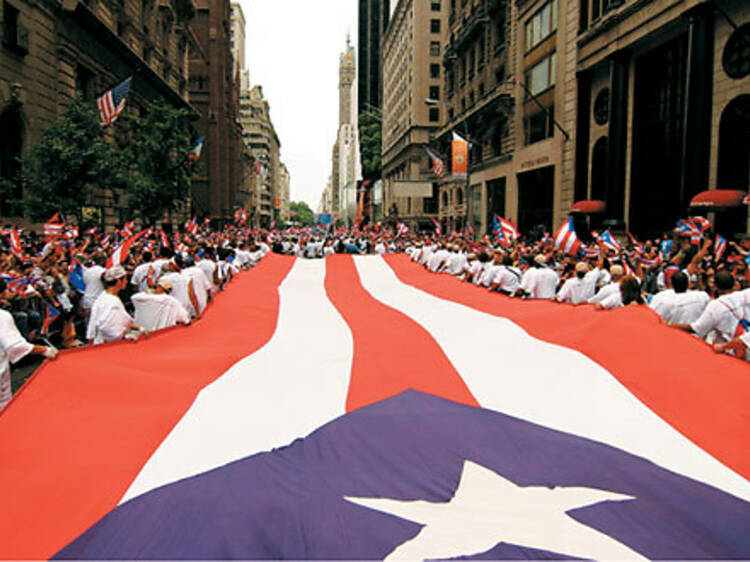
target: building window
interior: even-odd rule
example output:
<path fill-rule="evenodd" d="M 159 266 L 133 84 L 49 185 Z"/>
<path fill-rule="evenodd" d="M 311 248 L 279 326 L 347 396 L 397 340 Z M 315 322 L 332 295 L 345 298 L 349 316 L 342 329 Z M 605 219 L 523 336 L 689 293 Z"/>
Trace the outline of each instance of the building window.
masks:
<path fill-rule="evenodd" d="M 485 93 L 485 87 L 484 83 L 480 83 L 478 89 L 479 87 L 479 98 L 484 97 Z"/>
<path fill-rule="evenodd" d="M 440 0 L 431 0 L 431 10 L 434 11 L 439 12 L 441 8 L 441 4 Z"/>
<path fill-rule="evenodd" d="M 28 31 L 19 24 L 20 11 L 5 0 L 3 6 L 2 37 L 2 45 L 20 55 L 25 55 L 28 51 Z"/>
<path fill-rule="evenodd" d="M 525 144 L 529 145 L 553 136 L 554 107 L 550 107 L 546 112 L 541 111 L 526 118 L 524 120 Z"/>
<path fill-rule="evenodd" d="M 485 60 L 485 34 L 483 31 L 477 45 L 477 58 L 478 64 L 480 68 L 484 66 Z"/>
<path fill-rule="evenodd" d="M 430 78 L 433 79 L 439 79 L 440 75 L 440 65 L 438 64 L 431 64 L 430 67 Z"/>
<path fill-rule="evenodd" d="M 429 111 L 429 121 L 435 123 L 435 122 L 439 122 L 440 117 L 439 114 L 439 109 L 437 108 L 430 108 Z"/>
<path fill-rule="evenodd" d="M 595 122 L 599 125 L 604 125 L 608 123 L 609 119 L 609 103 L 610 93 L 608 88 L 601 90 L 596 97 L 593 110 Z"/>
<path fill-rule="evenodd" d="M 434 41 L 430 42 L 430 55 L 433 56 L 439 56 L 440 54 L 440 43 L 437 41 Z"/>
<path fill-rule="evenodd" d="M 438 100 L 440 99 L 439 90 L 439 86 L 430 86 L 429 89 L 429 98 L 433 100 Z"/>
<path fill-rule="evenodd" d="M 430 20 L 430 31 L 433 33 L 439 33 L 440 31 L 440 20 L 438 19 L 434 19 Z"/>
<path fill-rule="evenodd" d="M 556 53 L 552 53 L 551 55 L 543 59 L 538 63 L 526 71 L 526 86 L 532 95 L 537 95 L 555 85 L 556 61 Z"/>
<path fill-rule="evenodd" d="M 450 108 L 448 112 L 448 116 L 450 122 L 451 121 L 454 119 L 455 112 L 453 108 Z"/>
<path fill-rule="evenodd" d="M 525 39 L 526 51 L 529 51 L 539 44 L 556 31 L 557 23 L 557 0 L 551 0 L 535 13 L 527 22 L 525 26 Z"/>
<path fill-rule="evenodd" d="M 469 53 L 468 58 L 468 78 L 471 79 L 473 78 L 475 70 L 475 54 L 473 50 L 472 49 Z"/>
<path fill-rule="evenodd" d="M 724 70 L 729 77 L 735 79 L 740 79 L 750 74 L 750 24 L 745 24 L 734 31 L 727 42 L 722 55 L 722 62 Z"/>

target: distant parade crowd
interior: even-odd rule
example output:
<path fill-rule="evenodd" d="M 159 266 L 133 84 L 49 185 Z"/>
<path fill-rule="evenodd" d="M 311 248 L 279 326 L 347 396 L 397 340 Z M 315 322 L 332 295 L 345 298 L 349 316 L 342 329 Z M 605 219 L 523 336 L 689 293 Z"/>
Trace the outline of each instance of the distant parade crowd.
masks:
<path fill-rule="evenodd" d="M 10 364 L 34 353 L 53 360 L 59 349 L 138 338 L 146 333 L 199 319 L 211 301 L 240 271 L 254 267 L 269 251 L 313 260 L 336 254 L 379 254 L 404 253 L 431 272 L 447 274 L 484 289 L 511 297 L 554 300 L 574 305 L 588 305 L 604 310 L 633 305 L 650 306 L 667 325 L 690 332 L 712 345 L 715 351 L 747 359 L 750 342 L 750 241 L 730 242 L 715 234 L 707 219 L 681 220 L 677 229 L 657 240 L 638 241 L 630 234 L 623 241 L 604 231 L 585 246 L 565 224 L 554 236 L 545 235 L 534 241 L 523 237 L 510 222 L 496 217 L 492 234 L 475 240 L 472 232 L 442 234 L 438 226 L 430 233 L 412 233 L 403 223 L 392 229 L 378 226 L 348 229 L 321 226 L 280 230 L 250 229 L 240 221 L 217 231 L 206 222 L 189 221 L 175 234 L 158 229 L 139 230 L 131 222 L 111 232 L 67 226 L 56 214 L 39 234 L 8 225 L 3 229 L 0 256 L 0 411 L 11 398 Z"/>

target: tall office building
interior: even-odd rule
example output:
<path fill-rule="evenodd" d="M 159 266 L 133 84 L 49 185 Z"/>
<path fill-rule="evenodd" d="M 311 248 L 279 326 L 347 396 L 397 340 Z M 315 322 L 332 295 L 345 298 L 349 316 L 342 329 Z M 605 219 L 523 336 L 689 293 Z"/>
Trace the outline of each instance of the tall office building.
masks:
<path fill-rule="evenodd" d="M 359 0 L 359 40 L 358 49 L 359 57 L 358 80 L 358 108 L 360 115 L 368 105 L 380 108 L 382 99 L 381 94 L 381 71 L 379 63 L 380 55 L 380 42 L 388 25 L 390 13 L 390 0 Z"/>

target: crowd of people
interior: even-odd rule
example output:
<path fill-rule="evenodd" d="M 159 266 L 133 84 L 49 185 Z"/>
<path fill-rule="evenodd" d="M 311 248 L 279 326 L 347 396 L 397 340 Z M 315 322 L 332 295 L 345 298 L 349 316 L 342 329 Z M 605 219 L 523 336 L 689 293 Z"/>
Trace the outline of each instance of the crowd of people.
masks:
<path fill-rule="evenodd" d="M 590 305 L 601 311 L 632 305 L 648 306 L 658 314 L 663 324 L 694 334 L 711 345 L 715 351 L 750 360 L 750 272 L 748 268 L 750 240 L 727 243 L 706 229 L 699 235 L 682 235 L 677 231 L 664 235 L 662 239 L 641 243 L 631 236 L 622 243 L 608 235 L 604 244 L 600 236 L 589 246 L 577 244 L 573 253 L 564 251 L 553 237 L 546 236 L 532 243 L 520 239 L 499 241 L 486 237 L 479 242 L 443 237 L 412 238 L 405 251 L 413 260 L 432 272 L 450 274 L 486 290 L 524 299 L 546 299 L 573 305 Z"/>
<path fill-rule="evenodd" d="M 549 234 L 534 240 L 496 233 L 474 240 L 470 233 L 411 233 L 406 229 L 368 228 L 362 229 L 298 228 L 281 231 L 254 230 L 233 224 L 217 232 L 192 220 L 175 234 L 150 229 L 134 234 L 132 222 L 108 234 L 92 229 L 79 236 L 77 229 L 55 224 L 42 235 L 6 226 L 0 256 L 0 411 L 11 398 L 10 365 L 31 353 L 54 359 L 58 349 L 137 338 L 144 334 L 200 318 L 212 299 L 239 271 L 253 267 L 269 252 L 310 259 L 325 258 L 334 254 L 380 254 L 404 252 L 431 272 L 448 274 L 492 292 L 527 299 L 547 299 L 574 305 L 590 305 L 602 310 L 632 305 L 650 306 L 667 325 L 690 332 L 710 343 L 716 351 L 747 359 L 750 342 L 750 240 L 719 244 L 719 239 L 702 222 L 700 236 L 675 232 L 641 243 L 631 236 L 619 242 L 609 234 L 590 244 L 563 245 Z"/>
<path fill-rule="evenodd" d="M 132 223 L 113 232 L 99 233 L 93 229 L 79 237 L 77 229 L 58 225 L 50 237 L 22 231 L 13 226 L 4 228 L 9 244 L 0 252 L 0 411 L 11 399 L 10 365 L 31 354 L 38 354 L 53 359 L 60 349 L 138 338 L 150 332 L 189 322 L 202 316 L 213 297 L 226 286 L 236 274 L 257 264 L 269 250 L 267 234 L 233 226 L 218 232 L 206 225 L 200 227 L 192 221 L 184 231 L 173 234 L 151 229 L 134 234 Z"/>

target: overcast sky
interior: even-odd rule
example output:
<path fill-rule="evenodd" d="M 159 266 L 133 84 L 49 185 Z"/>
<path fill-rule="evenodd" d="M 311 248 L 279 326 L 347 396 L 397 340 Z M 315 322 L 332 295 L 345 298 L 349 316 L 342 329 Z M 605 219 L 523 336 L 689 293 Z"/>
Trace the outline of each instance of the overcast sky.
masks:
<path fill-rule="evenodd" d="M 281 156 L 291 173 L 291 200 L 305 200 L 315 211 L 331 170 L 331 153 L 338 126 L 338 69 L 339 53 L 344 50 L 348 32 L 356 48 L 358 3 L 354 0 L 326 0 L 322 2 L 307 0 L 240 0 L 246 22 L 246 59 L 252 85 L 260 84 L 270 105 L 272 119 L 281 143 Z"/>

